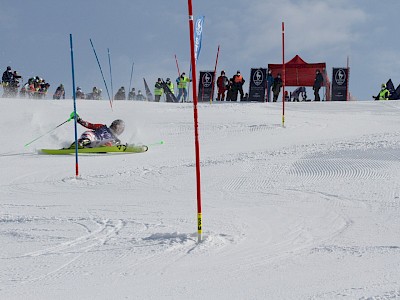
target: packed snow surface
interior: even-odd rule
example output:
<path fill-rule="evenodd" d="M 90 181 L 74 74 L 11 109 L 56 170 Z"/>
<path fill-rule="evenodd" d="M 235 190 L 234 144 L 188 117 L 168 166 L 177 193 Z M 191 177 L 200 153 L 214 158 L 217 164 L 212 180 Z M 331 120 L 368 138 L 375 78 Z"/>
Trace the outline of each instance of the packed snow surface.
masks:
<path fill-rule="evenodd" d="M 399 299 L 400 292 L 400 101 L 329 102 L 287 103 L 284 123 L 282 127 L 282 103 L 202 103 L 198 105 L 203 225 L 202 242 L 197 241 L 196 167 L 194 135 L 193 104 L 114 101 L 112 110 L 108 101 L 77 101 L 78 114 L 89 122 L 110 124 L 114 119 L 125 119 L 126 129 L 120 138 L 125 142 L 149 145 L 149 152 L 137 154 L 103 154 L 79 156 L 79 176 L 75 176 L 75 155 L 55 156 L 39 154 L 39 148 L 62 148 L 74 141 L 74 125 L 72 121 L 53 129 L 68 119 L 73 107 L 73 101 L 0 99 L 2 115 L 0 119 L 3 142 L 0 158 L 0 299 Z M 78 135 L 85 129 L 78 125 Z"/>

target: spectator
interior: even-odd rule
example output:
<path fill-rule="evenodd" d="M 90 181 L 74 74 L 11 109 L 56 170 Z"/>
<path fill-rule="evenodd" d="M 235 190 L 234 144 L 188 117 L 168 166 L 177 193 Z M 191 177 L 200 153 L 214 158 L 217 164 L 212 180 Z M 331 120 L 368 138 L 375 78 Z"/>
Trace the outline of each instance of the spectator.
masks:
<path fill-rule="evenodd" d="M 293 99 L 293 102 L 299 102 L 300 100 L 300 96 L 302 96 L 302 101 L 305 101 L 307 97 L 306 92 L 306 91 L 305 87 L 298 87 L 291 93 L 291 97 L 289 98 Z"/>
<path fill-rule="evenodd" d="M 272 85 L 273 98 L 273 102 L 277 102 L 278 96 L 279 96 L 282 85 L 283 85 L 280 73 L 279 74 L 278 72 L 277 77 L 274 78 L 274 81 Z"/>
<path fill-rule="evenodd" d="M 225 99 L 225 93 L 228 89 L 229 85 L 229 81 L 227 77 L 225 75 L 225 71 L 221 71 L 221 75 L 218 77 L 217 82 L 217 86 L 218 90 L 217 99 L 219 101 L 224 101 Z"/>
<path fill-rule="evenodd" d="M 124 87 L 121 87 L 115 95 L 114 100 L 126 100 L 126 96 Z"/>
<path fill-rule="evenodd" d="M 135 88 L 131 88 L 133 89 L 128 93 L 128 100 L 134 100 L 136 99 L 136 95 Z"/>
<path fill-rule="evenodd" d="M 290 98 L 289 93 L 286 89 L 284 93 L 285 102 L 290 102 Z"/>
<path fill-rule="evenodd" d="M 226 101 L 233 101 L 234 93 L 233 84 L 232 77 L 228 82 L 227 93 L 226 97 Z"/>
<path fill-rule="evenodd" d="M 320 101 L 319 91 L 323 84 L 324 79 L 323 78 L 322 74 L 321 74 L 319 69 L 316 70 L 316 75 L 313 86 L 314 94 L 315 98 L 314 101 Z"/>
<path fill-rule="evenodd" d="M 389 90 L 387 88 L 386 84 L 383 83 L 381 86 L 381 90 L 377 96 L 376 97 L 372 97 L 376 100 L 389 100 L 390 94 Z"/>
<path fill-rule="evenodd" d="M 174 91 L 174 85 L 170 79 L 171 78 L 167 78 L 165 83 L 168 88 L 170 92 L 171 93 L 166 93 L 166 101 L 169 102 L 175 102 Z"/>
<path fill-rule="evenodd" d="M 19 75 L 17 71 L 14 71 L 12 75 L 12 77 L 8 87 L 9 89 L 9 96 L 12 97 L 17 97 L 18 93 L 18 90 L 20 86 L 20 79 L 23 77 Z"/>
<path fill-rule="evenodd" d="M 187 87 L 189 82 L 191 82 L 191 79 L 188 78 L 185 74 L 186 73 L 182 73 L 181 76 L 176 79 L 178 90 L 178 94 L 177 98 L 178 102 L 182 102 L 181 100 L 183 94 L 183 102 L 186 102 L 187 96 Z"/>
<path fill-rule="evenodd" d="M 76 94 L 76 98 L 79 99 L 85 99 L 85 94 L 82 90 L 81 87 L 77 87 Z"/>
<path fill-rule="evenodd" d="M 2 79 L 3 92 L 3 97 L 9 97 L 11 88 L 10 89 L 11 82 L 13 79 L 13 73 L 10 66 L 9 66 L 5 69 L 7 70 L 3 72 Z"/>
<path fill-rule="evenodd" d="M 103 90 L 96 87 L 94 87 L 93 90 L 93 99 L 96 100 L 100 100 L 102 99 L 101 95 L 102 91 Z"/>
<path fill-rule="evenodd" d="M 243 89 L 243 85 L 245 82 L 245 81 L 239 70 L 238 70 L 236 74 L 237 75 L 234 75 L 232 79 L 233 83 L 233 100 L 235 101 L 237 100 L 238 92 L 240 93 L 240 99 L 241 101 L 244 95 Z"/>
<path fill-rule="evenodd" d="M 163 89 L 162 82 L 161 78 L 158 78 L 157 82 L 155 83 L 154 92 L 155 98 L 155 102 L 160 102 L 161 97 L 163 94 Z"/>
<path fill-rule="evenodd" d="M 53 99 L 61 99 L 61 98 L 65 99 L 65 92 L 63 84 L 60 84 L 57 88 L 54 94 L 53 95 Z"/>
<path fill-rule="evenodd" d="M 24 84 L 20 90 L 20 97 L 25 98 L 27 93 L 29 93 L 29 84 L 28 82 Z"/>
<path fill-rule="evenodd" d="M 141 101 L 145 101 L 146 99 L 142 93 L 141 90 L 139 90 L 137 96 L 136 95 L 136 100 Z"/>
<path fill-rule="evenodd" d="M 271 100 L 272 100 L 270 96 L 271 96 L 271 90 L 274 80 L 272 73 L 272 71 L 270 70 L 268 70 L 267 79 L 266 78 L 267 82 L 267 102 L 271 102 Z"/>

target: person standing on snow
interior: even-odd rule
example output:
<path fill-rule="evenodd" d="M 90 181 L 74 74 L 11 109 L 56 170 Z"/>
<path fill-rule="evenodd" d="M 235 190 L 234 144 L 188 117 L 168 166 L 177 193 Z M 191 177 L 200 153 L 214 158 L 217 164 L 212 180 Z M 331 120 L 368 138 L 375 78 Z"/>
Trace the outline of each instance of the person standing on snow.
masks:
<path fill-rule="evenodd" d="M 133 89 L 128 93 L 128 100 L 136 100 L 136 95 L 135 88 L 131 88 Z"/>
<path fill-rule="evenodd" d="M 85 99 L 86 97 L 84 92 L 83 92 L 81 87 L 77 87 L 76 94 L 76 99 Z"/>
<path fill-rule="evenodd" d="M 13 73 L 10 66 L 8 66 L 6 70 L 6 71 L 3 72 L 2 78 L 2 82 L 3 90 L 4 90 L 3 97 L 8 97 L 10 93 L 11 89 L 11 83 L 13 79 Z"/>
<path fill-rule="evenodd" d="M 157 82 L 155 83 L 154 92 L 155 98 L 155 102 L 160 102 L 161 97 L 163 94 L 163 89 L 162 82 L 161 78 L 158 78 Z"/>
<path fill-rule="evenodd" d="M 174 95 L 174 85 L 172 81 L 171 82 L 170 78 L 167 78 L 165 83 L 171 93 L 166 93 L 166 101 L 169 102 L 175 102 L 174 97 L 175 93 Z"/>
<path fill-rule="evenodd" d="M 240 95 L 240 99 L 241 101 L 244 95 L 243 88 L 245 81 L 239 70 L 238 70 L 236 74 L 233 77 L 233 88 L 234 92 L 233 99 L 235 102 L 237 99 L 237 94 L 239 91 Z"/>
<path fill-rule="evenodd" d="M 272 100 L 270 96 L 271 96 L 271 90 L 274 80 L 272 73 L 272 71 L 270 70 L 268 70 L 267 79 L 266 78 L 267 84 L 267 100 L 265 101 L 270 102 L 272 102 Z"/>
<path fill-rule="evenodd" d="M 218 77 L 217 82 L 218 93 L 217 94 L 217 100 L 220 101 L 224 101 L 225 99 L 225 93 L 228 89 L 229 84 L 229 80 L 225 74 L 225 71 L 221 71 L 221 75 Z"/>
<path fill-rule="evenodd" d="M 314 101 L 320 101 L 319 91 L 323 84 L 324 80 L 322 74 L 321 74 L 319 69 L 316 70 L 316 75 L 315 80 L 313 86 L 314 93 L 315 97 Z"/>
<path fill-rule="evenodd" d="M 185 74 L 186 73 L 182 73 L 181 76 L 176 79 L 178 91 L 178 95 L 177 98 L 178 102 L 181 102 L 181 98 L 183 94 L 183 102 L 186 102 L 188 91 L 187 93 L 187 89 L 188 83 L 192 81 L 192 80 L 188 78 Z"/>
<path fill-rule="evenodd" d="M 124 87 L 121 87 L 115 95 L 114 100 L 126 100 L 126 96 Z"/>
<path fill-rule="evenodd" d="M 101 146 L 109 146 L 120 145 L 121 141 L 117 137 L 124 132 L 125 126 L 125 122 L 120 119 L 114 120 L 109 127 L 104 124 L 95 124 L 85 121 L 77 115 L 77 123 L 90 130 L 86 131 L 82 134 L 78 140 L 78 148 L 89 148 Z M 70 118 L 73 119 L 75 115 L 73 111 L 70 115 Z M 75 148 L 75 142 L 71 144 L 70 148 Z"/>
<path fill-rule="evenodd" d="M 278 97 L 280 93 L 281 88 L 283 85 L 283 84 L 280 73 L 278 73 L 276 79 L 275 77 L 272 86 L 273 98 L 273 102 L 277 102 Z"/>
<path fill-rule="evenodd" d="M 63 99 L 65 99 L 65 92 L 63 84 L 60 84 L 57 88 L 54 94 L 53 95 L 53 99 L 56 100 L 56 99 L 58 100 L 62 98 Z"/>

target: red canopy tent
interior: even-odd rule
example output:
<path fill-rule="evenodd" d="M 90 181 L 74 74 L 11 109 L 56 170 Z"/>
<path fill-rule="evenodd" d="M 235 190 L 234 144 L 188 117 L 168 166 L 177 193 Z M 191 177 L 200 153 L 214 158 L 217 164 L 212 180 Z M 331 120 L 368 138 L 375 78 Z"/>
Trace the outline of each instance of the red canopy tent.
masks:
<path fill-rule="evenodd" d="M 326 90 L 326 100 L 330 100 L 330 85 L 329 80 L 326 73 L 326 63 L 308 63 L 303 60 L 298 54 L 292 59 L 285 63 L 285 86 L 313 86 L 316 72 L 317 69 L 319 69 L 324 78 L 324 82 Z M 282 76 L 282 64 L 268 64 L 268 68 L 272 71 L 272 74 L 275 78 L 279 72 Z"/>

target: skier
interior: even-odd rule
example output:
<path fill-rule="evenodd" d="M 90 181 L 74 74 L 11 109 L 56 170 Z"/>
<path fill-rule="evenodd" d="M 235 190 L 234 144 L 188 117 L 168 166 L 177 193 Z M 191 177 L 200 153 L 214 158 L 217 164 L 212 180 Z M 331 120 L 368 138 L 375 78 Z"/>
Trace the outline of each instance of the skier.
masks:
<path fill-rule="evenodd" d="M 109 127 L 104 124 L 95 124 L 87 122 L 80 118 L 77 113 L 77 122 L 84 127 L 90 129 L 82 134 L 78 140 L 78 148 L 89 148 L 101 146 L 110 146 L 119 145 L 122 143 L 117 137 L 122 134 L 125 128 L 125 124 L 123 120 L 119 119 L 113 121 Z M 75 148 L 75 142 L 71 144 L 70 148 Z M 75 116 L 73 111 L 70 115 L 71 119 Z"/>

